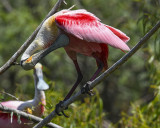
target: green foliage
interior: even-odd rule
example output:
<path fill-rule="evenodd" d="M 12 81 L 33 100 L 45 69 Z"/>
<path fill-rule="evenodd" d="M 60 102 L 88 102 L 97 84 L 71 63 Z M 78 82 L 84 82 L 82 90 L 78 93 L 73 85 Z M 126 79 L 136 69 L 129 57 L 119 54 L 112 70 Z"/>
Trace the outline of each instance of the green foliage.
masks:
<path fill-rule="evenodd" d="M 160 92 L 159 87 L 157 88 L 156 89 L 157 92 L 155 98 L 151 102 L 147 104 L 142 106 L 134 104 L 132 104 L 132 106 L 131 115 L 125 114 L 127 113 L 122 113 L 122 117 L 120 121 L 114 126 L 119 128 L 121 128 L 119 127 L 124 128 L 152 128 L 150 127 L 155 128 L 159 128 L 160 126 L 160 121 L 159 117 L 160 111 L 160 105 L 159 101 L 160 97 Z"/>
<path fill-rule="evenodd" d="M 88 97 L 88 96 L 83 99 L 83 101 L 78 101 L 74 103 L 72 103 L 68 110 L 65 111 L 66 114 L 70 116 L 69 118 L 65 118 L 62 116 L 58 116 L 52 120 L 52 122 L 58 124 L 63 127 L 68 128 L 89 128 L 97 128 L 97 127 L 101 128 L 104 115 L 103 110 L 103 104 L 102 99 L 101 99 L 97 90 L 93 90 L 96 94 L 92 97 Z M 64 91 L 59 89 L 57 91 L 57 88 L 55 84 L 52 84 L 52 85 L 51 89 L 46 92 L 47 102 L 45 117 L 47 115 L 55 109 L 55 105 L 61 100 L 63 100 L 64 95 Z"/>
<path fill-rule="evenodd" d="M 160 56 L 160 49 L 159 45 L 160 41 L 159 35 L 159 31 L 151 38 L 150 42 L 155 42 L 153 43 L 149 43 L 144 49 L 144 51 L 148 57 L 147 66 L 147 70 L 149 75 L 150 81 L 150 89 L 153 93 L 154 91 L 154 96 L 153 100 L 149 100 L 145 96 L 145 99 L 143 99 L 142 98 L 142 103 L 137 104 L 134 102 L 132 103 L 132 107 L 130 111 L 130 115 L 124 112 L 121 113 L 122 117 L 121 120 L 113 127 L 124 128 L 159 128 L 160 126 L 160 120 L 159 116 L 160 112 L 160 101 L 159 103 L 160 97 L 160 68 L 160 64 L 159 60 Z M 139 4 L 141 12 L 141 17 L 138 22 L 141 23 L 143 29 L 143 33 L 145 33 L 155 25 L 158 20 L 159 20 L 160 16 L 159 14 L 160 10 L 159 6 L 160 4 L 158 0 L 145 0 L 143 1 L 137 1 Z M 143 100 L 148 100 L 145 104 Z"/>
<path fill-rule="evenodd" d="M 143 103 L 143 100 L 141 104 L 132 103 L 132 107 L 130 111 L 130 114 L 128 114 L 124 112 L 121 113 L 122 117 L 120 121 L 115 125 L 114 126 L 114 127 L 123 128 L 159 128 L 160 126 L 160 120 L 159 116 L 160 112 L 160 77 L 160 68 L 159 70 L 160 62 L 155 58 L 153 58 L 153 53 L 149 53 L 152 55 L 150 59 L 149 58 L 149 63 L 148 70 L 150 74 L 150 78 L 152 83 L 152 85 L 150 85 L 150 87 L 155 94 L 154 93 L 154 98 L 150 102 L 146 102 L 146 104 Z M 147 100 L 147 97 L 146 98 Z"/>

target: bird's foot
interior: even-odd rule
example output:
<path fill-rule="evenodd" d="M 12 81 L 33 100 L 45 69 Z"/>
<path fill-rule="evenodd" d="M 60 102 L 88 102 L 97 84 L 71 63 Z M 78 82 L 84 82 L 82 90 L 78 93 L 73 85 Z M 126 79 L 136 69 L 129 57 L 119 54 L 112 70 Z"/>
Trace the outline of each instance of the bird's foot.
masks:
<path fill-rule="evenodd" d="M 56 105 L 55 110 L 55 111 L 58 116 L 62 116 L 63 115 L 68 118 L 70 117 L 64 113 L 64 110 L 60 111 L 63 113 L 61 115 L 59 111 L 58 113 L 59 108 L 63 108 L 63 102 L 65 101 L 61 101 Z M 67 107 L 66 107 L 65 110 L 69 108 Z"/>
<path fill-rule="evenodd" d="M 91 91 L 89 86 L 91 83 L 91 81 L 90 81 L 88 82 L 82 87 L 81 92 L 83 94 L 87 94 L 91 96 L 95 95 L 94 94 L 92 90 Z"/>

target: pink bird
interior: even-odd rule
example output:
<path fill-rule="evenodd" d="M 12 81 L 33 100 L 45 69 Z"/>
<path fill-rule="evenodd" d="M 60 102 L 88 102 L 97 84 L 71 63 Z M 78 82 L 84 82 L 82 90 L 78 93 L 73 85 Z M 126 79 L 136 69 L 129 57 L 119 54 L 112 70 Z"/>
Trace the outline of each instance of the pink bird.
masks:
<path fill-rule="evenodd" d="M 27 112 L 34 115 L 39 116 L 39 117 L 43 115 L 44 111 L 45 110 L 44 105 L 46 105 L 45 99 L 45 95 L 44 91 L 40 91 L 37 89 L 37 85 L 42 84 L 47 87 L 49 87 L 48 86 L 43 79 L 42 66 L 43 65 L 39 64 L 40 63 L 36 64 L 34 71 L 35 89 L 35 95 L 33 100 L 25 101 L 11 101 L 1 102 L 0 104 L 9 108 L 11 108 Z M 19 119 L 16 115 L 11 116 L 11 114 L 9 113 L 5 113 L 1 111 L 0 114 L 0 128 L 32 128 L 33 126 L 33 122 L 24 118 L 20 117 Z"/>
<path fill-rule="evenodd" d="M 94 74 L 91 78 L 90 81 L 94 80 L 103 69 L 105 70 L 108 68 L 107 61 L 108 56 L 109 52 L 108 49 L 108 45 L 123 51 L 129 51 L 130 49 L 126 44 L 130 38 L 125 34 L 119 30 L 108 25 L 103 24 L 95 15 L 83 9 L 77 10 L 63 10 L 53 15 L 47 19 L 43 24 L 36 37 L 29 47 L 25 51 L 21 58 L 21 64 L 23 68 L 27 70 L 33 68 L 35 64 L 45 56 L 52 51 L 61 47 L 65 47 L 64 48 L 68 56 L 70 57 L 74 64 L 78 75 L 77 80 L 64 100 L 68 100 L 78 85 L 81 81 L 83 76 L 80 70 L 77 60 L 77 55 L 78 53 L 95 58 L 98 68 Z M 42 89 L 44 88 L 39 88 Z"/>

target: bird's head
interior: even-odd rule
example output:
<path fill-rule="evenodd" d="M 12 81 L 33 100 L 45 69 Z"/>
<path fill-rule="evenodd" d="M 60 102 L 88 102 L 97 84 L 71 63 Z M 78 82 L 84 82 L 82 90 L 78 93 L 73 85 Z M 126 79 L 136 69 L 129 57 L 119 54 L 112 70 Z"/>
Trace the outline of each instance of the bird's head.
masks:
<path fill-rule="evenodd" d="M 29 70 L 33 68 L 42 58 L 52 51 L 58 48 L 66 46 L 69 42 L 69 41 L 68 37 L 64 34 L 62 34 L 56 25 L 55 20 L 55 18 L 57 14 L 56 14 L 46 19 L 46 20 L 42 25 L 42 26 L 37 34 L 37 35 L 33 41 L 26 50 L 23 54 L 21 58 L 21 65 L 25 70 Z"/>
<path fill-rule="evenodd" d="M 35 82 L 36 88 L 39 90 L 46 90 L 50 87 L 49 86 L 43 79 L 43 73 L 42 69 L 43 69 L 42 65 L 39 63 L 37 63 L 34 68 L 34 72 Z"/>

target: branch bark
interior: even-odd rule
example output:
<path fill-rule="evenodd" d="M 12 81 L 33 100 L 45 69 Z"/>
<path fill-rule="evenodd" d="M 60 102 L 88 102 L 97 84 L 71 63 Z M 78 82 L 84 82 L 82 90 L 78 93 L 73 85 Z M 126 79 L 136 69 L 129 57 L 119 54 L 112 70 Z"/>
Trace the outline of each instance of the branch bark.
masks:
<path fill-rule="evenodd" d="M 0 75 L 6 71 L 7 69 L 11 67 L 11 65 L 15 64 L 14 63 L 17 59 L 24 51 L 31 43 L 37 34 L 44 21 L 50 16 L 53 15 L 60 6 L 62 3 L 63 1 L 65 4 L 65 0 L 58 0 L 54 7 L 52 9 L 47 15 L 43 21 L 41 23 L 32 34 L 25 42 L 17 51 L 4 65 L 0 68 Z"/>
<path fill-rule="evenodd" d="M 112 73 L 128 60 L 132 55 L 134 55 L 135 52 L 140 49 L 142 45 L 146 43 L 146 42 L 160 27 L 160 21 L 158 21 L 158 22 L 143 38 L 135 45 L 136 46 L 132 48 L 131 51 L 126 54 L 114 64 L 107 70 L 94 80 L 95 81 L 89 82 L 89 88 L 92 89 L 102 81 L 103 81 L 103 79 L 110 75 Z M 82 97 L 83 94 L 82 94 L 81 91 L 78 92 L 69 99 L 63 102 L 62 106 L 64 107 L 60 108 L 59 108 L 58 112 L 61 112 L 62 111 L 72 103 L 78 99 Z M 36 125 L 32 128 L 41 128 L 53 119 L 56 115 L 55 111 L 56 110 L 52 111 L 49 115 Z"/>
<path fill-rule="evenodd" d="M 12 11 L 12 7 L 8 1 L 9 0 L 1 0 L 1 2 L 3 6 L 6 10 L 8 13 Z"/>
<path fill-rule="evenodd" d="M 13 95 L 9 93 L 2 91 L 0 91 L 0 93 L 5 94 L 13 98 L 14 98 L 14 99 L 19 101 L 19 99 Z"/>
<path fill-rule="evenodd" d="M 10 108 L 8 108 L 0 104 L 0 110 L 2 111 L 11 113 L 12 112 L 17 115 L 21 115 L 20 116 L 32 121 L 36 123 L 42 121 L 43 119 L 33 115 L 25 113 L 25 112 L 18 110 Z M 51 128 L 62 128 L 62 127 L 53 123 L 49 123 L 45 126 L 47 126 Z"/>

